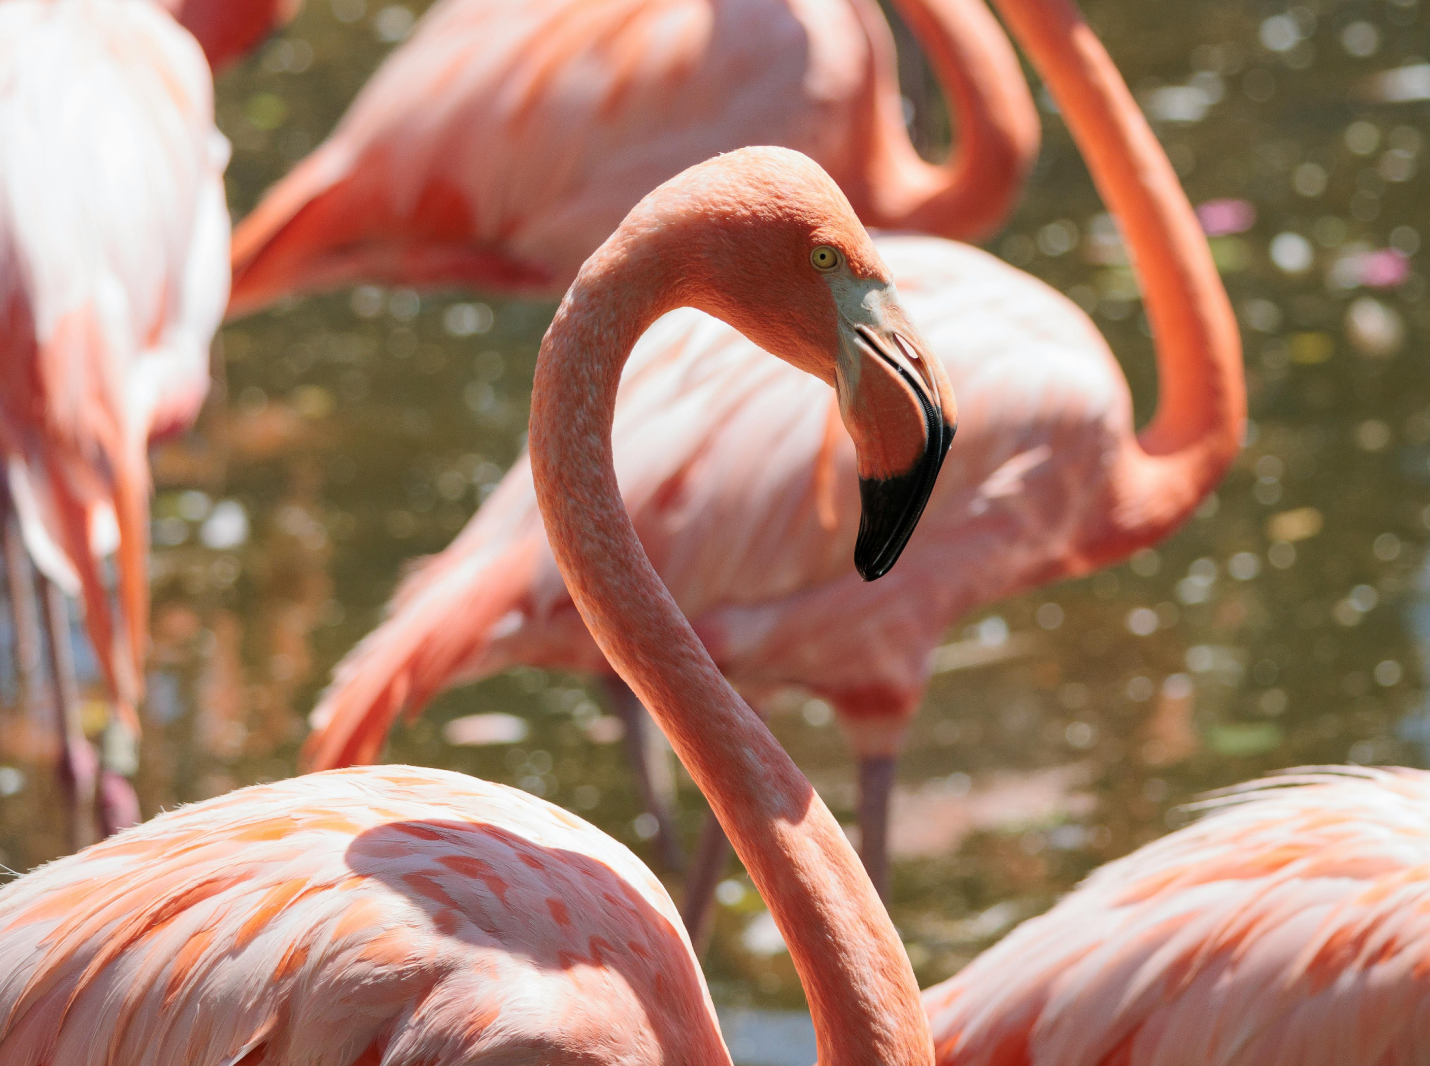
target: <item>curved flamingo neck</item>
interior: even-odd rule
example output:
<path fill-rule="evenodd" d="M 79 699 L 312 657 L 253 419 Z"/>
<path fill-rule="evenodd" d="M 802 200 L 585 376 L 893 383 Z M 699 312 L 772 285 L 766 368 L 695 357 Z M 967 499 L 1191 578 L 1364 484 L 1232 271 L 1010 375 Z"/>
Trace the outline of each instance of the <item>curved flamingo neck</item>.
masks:
<path fill-rule="evenodd" d="M 1167 158 L 1105 50 L 1069 0 L 996 0 L 1000 12 L 1050 87 L 1106 204 L 1121 226 L 1145 294 L 1146 309 L 1155 339 L 1160 395 L 1153 420 L 1120 457 L 1114 477 L 1113 525 L 1101 548 L 1113 555 L 1155 541 L 1183 521 L 1220 479 L 1239 449 L 1247 407 L 1239 332 L 1201 228 Z"/>
<path fill-rule="evenodd" d="M 983 0 L 895 0 L 895 5 L 925 53 L 941 87 L 955 130 L 955 145 L 946 163 L 936 166 L 921 159 L 908 139 L 894 70 L 878 70 L 875 75 L 890 88 L 881 94 L 871 123 L 866 221 L 871 226 L 928 233 L 952 239 L 978 241 L 997 232 L 1014 208 L 1039 150 L 1040 128 L 1036 109 L 1014 49 Z M 856 0 L 855 5 L 872 38 L 889 38 L 887 25 L 872 0 Z M 884 51 L 893 54 L 892 41 Z"/>
<path fill-rule="evenodd" d="M 642 247 L 642 236 L 627 223 L 588 261 L 560 307 L 544 341 L 535 376 L 529 437 L 533 478 L 550 543 L 574 601 L 607 659 L 649 709 L 719 819 L 781 930 L 799 974 L 814 1018 L 821 1066 L 932 1066 L 932 1043 L 918 989 L 901 943 L 853 849 L 821 799 L 759 719 L 728 685 L 655 572 L 635 534 L 617 487 L 610 434 L 620 372 L 636 340 L 660 314 L 679 305 L 719 304 L 694 287 L 674 288 L 668 279 L 699 274 L 668 256 Z"/>

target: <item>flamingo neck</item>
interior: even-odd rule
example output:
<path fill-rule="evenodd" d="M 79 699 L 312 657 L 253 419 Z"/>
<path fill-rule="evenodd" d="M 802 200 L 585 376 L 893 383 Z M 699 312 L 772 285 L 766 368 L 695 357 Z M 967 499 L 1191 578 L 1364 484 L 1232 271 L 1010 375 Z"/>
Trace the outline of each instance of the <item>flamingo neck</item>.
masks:
<path fill-rule="evenodd" d="M 642 256 L 620 230 L 583 268 L 545 336 L 535 375 L 529 437 L 533 479 L 551 547 L 577 606 L 605 656 L 651 712 L 724 828 L 781 930 L 806 992 L 823 1066 L 932 1066 L 932 1042 L 916 983 L 901 942 L 851 846 L 821 799 L 760 720 L 728 685 L 654 570 L 635 533 L 617 486 L 610 434 L 620 373 L 636 340 L 659 315 L 676 306 L 702 303 L 699 291 L 675 292 L 668 279 L 690 273 L 656 255 Z"/>
<path fill-rule="evenodd" d="M 1040 136 L 1038 114 L 1014 49 L 983 0 L 893 0 L 923 50 L 942 89 L 955 130 L 955 145 L 946 163 L 934 166 L 920 158 L 908 138 L 893 70 L 875 72 L 891 89 L 880 95 L 873 133 L 872 170 L 865 194 L 870 201 L 868 224 L 884 228 L 922 232 L 959 240 L 978 241 L 994 234 L 1012 213 L 1038 152 Z M 856 5 L 871 36 L 890 37 L 881 12 L 868 0 L 857 0 Z M 893 53 L 892 42 L 883 51 Z"/>
<path fill-rule="evenodd" d="M 1070 0 L 997 0 L 999 11 L 1048 84 L 1106 204 L 1123 229 L 1144 297 L 1155 342 L 1160 394 L 1153 420 L 1135 440 L 1129 440 L 1114 472 L 1113 528 L 1105 539 L 1115 554 L 1158 540 L 1185 519 L 1219 480 L 1239 450 L 1247 406 L 1238 327 L 1202 230 L 1168 160 L 1107 53 Z"/>

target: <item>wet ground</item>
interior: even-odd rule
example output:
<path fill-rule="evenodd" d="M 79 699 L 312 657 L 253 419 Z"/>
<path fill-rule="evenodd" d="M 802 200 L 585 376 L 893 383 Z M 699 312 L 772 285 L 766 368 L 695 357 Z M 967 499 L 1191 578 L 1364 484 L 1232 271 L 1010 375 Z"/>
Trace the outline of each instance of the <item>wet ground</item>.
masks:
<path fill-rule="evenodd" d="M 1084 7 L 1149 114 L 1205 223 L 1244 331 L 1252 421 L 1245 450 L 1221 488 L 1177 536 L 1125 566 L 1000 605 L 951 633 L 899 778 L 893 912 L 924 984 L 945 978 L 1024 917 L 1041 911 L 1090 869 L 1178 825 L 1178 806 L 1201 792 L 1283 766 L 1327 762 L 1423 764 L 1429 758 L 1430 574 L 1420 576 L 1430 535 L 1430 311 L 1420 233 L 1430 227 L 1423 168 L 1430 153 L 1430 29 L 1415 0 L 1311 1 L 1299 6 L 1207 0 L 1088 0 Z M 536 348 L 553 306 L 364 289 L 296 304 L 224 330 L 223 383 L 196 434 L 156 455 L 154 660 L 139 786 L 146 812 L 291 773 L 304 718 L 333 663 L 373 626 L 406 560 L 444 547 L 517 454 L 523 438 Z M 456 768 L 518 786 L 575 809 L 641 851 L 648 833 L 597 691 L 578 679 L 524 669 L 447 695 L 391 745 L 391 758 Z M 295 26 L 219 84 L 219 123 L 236 146 L 228 184 L 237 215 L 321 137 L 420 8 L 351 0 L 311 0 Z M 1124 363 L 1143 418 L 1156 400 L 1151 348 L 1135 284 L 1077 153 L 1051 106 L 1044 106 L 1044 150 L 1024 208 L 991 250 L 1064 291 L 1091 312 Z M 12 668 L 0 667 L 0 862 L 20 871 L 61 852 L 61 829 L 35 712 L 16 706 Z M 800 988 L 757 897 L 739 875 L 726 884 L 708 974 L 721 1005 L 800 1008 Z M 773 727 L 841 818 L 852 819 L 851 765 L 824 704 L 793 699 Z M 449 744 L 445 722 L 497 711 L 495 744 Z M 685 781 L 686 827 L 693 836 L 702 806 Z M 935 144 L 941 117 L 918 115 Z"/>

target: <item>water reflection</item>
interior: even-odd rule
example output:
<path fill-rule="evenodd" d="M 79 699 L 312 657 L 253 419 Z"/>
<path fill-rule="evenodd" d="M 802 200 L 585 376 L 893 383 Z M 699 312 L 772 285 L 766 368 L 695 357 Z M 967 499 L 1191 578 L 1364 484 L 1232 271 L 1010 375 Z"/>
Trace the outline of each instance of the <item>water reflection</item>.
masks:
<path fill-rule="evenodd" d="M 893 909 L 923 983 L 940 980 L 1098 864 L 1164 832 L 1188 797 L 1277 767 L 1314 762 L 1423 762 L 1430 757 L 1423 546 L 1430 537 L 1430 312 L 1420 244 L 1430 216 L 1419 179 L 1430 122 L 1422 104 L 1430 39 L 1419 5 L 1249 7 L 1208 0 L 1179 4 L 1091 0 L 1084 5 L 1150 115 L 1200 214 L 1245 330 L 1252 421 L 1245 451 L 1220 490 L 1178 536 L 1118 569 L 1001 605 L 950 636 L 900 774 Z M 333 663 L 375 624 L 405 560 L 444 547 L 515 457 L 523 440 L 535 350 L 552 307 L 367 288 L 279 309 L 224 331 L 225 385 L 196 433 L 157 456 L 155 642 L 140 787 L 146 811 L 290 773 L 304 716 Z M 649 834 L 598 693 L 567 677 L 522 669 L 442 698 L 392 745 L 392 756 L 503 780 L 578 810 L 639 851 Z M 220 83 L 219 121 L 236 146 L 229 187 L 237 213 L 319 139 L 421 6 L 312 0 L 292 29 Z M 1155 401 L 1151 343 L 1125 252 L 1058 117 L 1045 105 L 1045 149 L 1027 202 L 995 251 L 1064 291 L 1092 314 L 1125 365 L 1141 413 Z M 20 706 L 9 664 L 0 667 L 0 863 L 24 869 L 62 847 L 38 709 Z M 801 1002 L 789 957 L 762 932 L 763 907 L 739 875 L 726 882 L 709 972 L 720 1003 Z M 772 724 L 842 820 L 853 820 L 852 768 L 827 706 L 795 696 Z M 693 835 L 701 813 L 697 795 L 681 780 L 686 829 Z"/>

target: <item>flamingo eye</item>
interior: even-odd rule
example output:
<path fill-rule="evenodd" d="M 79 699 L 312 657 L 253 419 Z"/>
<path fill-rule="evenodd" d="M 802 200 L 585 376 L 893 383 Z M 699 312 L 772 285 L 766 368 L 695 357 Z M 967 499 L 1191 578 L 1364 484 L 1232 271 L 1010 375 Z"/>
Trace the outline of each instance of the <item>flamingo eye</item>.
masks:
<path fill-rule="evenodd" d="M 817 270 L 828 272 L 837 268 L 842 263 L 842 257 L 838 250 L 831 246 L 817 246 L 811 253 L 811 263 Z"/>

